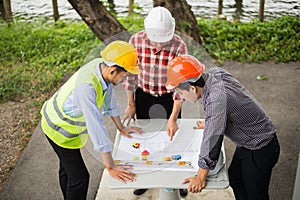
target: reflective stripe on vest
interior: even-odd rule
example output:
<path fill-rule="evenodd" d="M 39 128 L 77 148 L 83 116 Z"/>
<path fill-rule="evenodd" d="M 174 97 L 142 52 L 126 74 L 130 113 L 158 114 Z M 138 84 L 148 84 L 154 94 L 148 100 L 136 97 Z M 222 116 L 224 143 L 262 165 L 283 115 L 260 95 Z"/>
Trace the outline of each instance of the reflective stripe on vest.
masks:
<path fill-rule="evenodd" d="M 43 108 L 43 113 L 45 118 L 47 122 L 50 127 L 63 135 L 68 138 L 73 138 L 78 136 L 79 135 L 83 134 L 87 134 L 87 129 L 84 131 L 80 133 L 76 134 L 72 134 L 67 131 L 61 127 L 58 126 L 52 123 L 46 111 L 46 109 L 48 102 L 46 102 L 44 107 Z M 60 116 L 61 120 L 63 120 L 73 125 L 81 126 L 85 126 L 85 122 L 76 122 L 69 119 L 64 118 L 62 115 L 57 107 L 57 105 L 55 106 L 54 104 L 54 107 L 57 113 L 59 113 L 61 114 L 57 114 Z M 53 103 L 56 104 L 56 102 Z"/>
<path fill-rule="evenodd" d="M 59 109 L 57 103 L 57 99 L 58 93 L 56 93 L 54 97 L 53 105 L 55 110 L 60 118 L 60 119 L 69 123 L 70 124 L 78 126 L 86 126 L 86 123 L 84 122 L 77 122 L 67 118 L 63 116 L 63 115 Z"/>
<path fill-rule="evenodd" d="M 78 71 L 57 91 L 55 95 L 50 98 L 43 106 L 41 111 L 42 117 L 42 121 L 41 125 L 44 133 L 54 142 L 59 146 L 66 148 L 75 149 L 80 148 L 85 145 L 88 138 L 86 124 L 83 116 L 75 117 L 71 117 L 64 113 L 63 108 L 64 103 L 67 98 L 73 91 L 78 85 L 87 83 L 92 85 L 96 92 L 96 98 L 97 106 L 99 110 L 105 97 L 106 93 L 103 94 L 102 87 L 100 80 L 95 73 L 95 67 L 100 65 L 103 59 L 96 59 L 81 67 Z"/>

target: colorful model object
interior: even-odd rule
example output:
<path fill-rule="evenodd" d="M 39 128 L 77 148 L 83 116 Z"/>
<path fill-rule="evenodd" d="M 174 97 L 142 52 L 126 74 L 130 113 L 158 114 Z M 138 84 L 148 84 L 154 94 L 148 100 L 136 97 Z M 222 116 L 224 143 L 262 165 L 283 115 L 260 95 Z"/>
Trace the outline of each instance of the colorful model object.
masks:
<path fill-rule="evenodd" d="M 179 154 L 175 155 L 174 154 L 171 158 L 174 160 L 180 160 L 181 159 L 181 155 Z"/>
<path fill-rule="evenodd" d="M 164 161 L 171 161 L 173 159 L 170 157 L 165 157 L 161 159 Z"/>
<path fill-rule="evenodd" d="M 120 160 L 114 160 L 114 164 L 118 165 L 119 163 L 120 165 Z"/>
<path fill-rule="evenodd" d="M 140 143 L 136 142 L 135 141 L 132 145 L 132 147 L 137 149 L 140 148 Z"/>
<path fill-rule="evenodd" d="M 151 154 L 146 150 L 145 150 L 141 153 L 142 157 L 142 160 L 147 160 L 149 155 Z"/>
<path fill-rule="evenodd" d="M 146 161 L 146 165 L 152 165 L 152 161 Z"/>

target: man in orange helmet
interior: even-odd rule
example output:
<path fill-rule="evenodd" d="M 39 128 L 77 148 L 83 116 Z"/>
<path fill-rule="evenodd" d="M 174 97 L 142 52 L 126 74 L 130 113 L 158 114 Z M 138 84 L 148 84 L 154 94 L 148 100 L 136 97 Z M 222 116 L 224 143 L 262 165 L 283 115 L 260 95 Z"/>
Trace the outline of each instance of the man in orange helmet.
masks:
<path fill-rule="evenodd" d="M 276 129 L 265 112 L 254 97 L 232 75 L 223 69 L 218 67 L 208 70 L 207 73 L 203 73 L 205 68 L 203 64 L 193 57 L 188 55 L 178 56 L 169 63 L 167 72 L 168 78 L 166 85 L 167 89 L 173 89 L 177 94 L 176 96 L 184 100 L 195 102 L 201 99 L 206 116 L 202 143 L 198 163 L 199 168 L 197 176 L 188 178 L 183 181 L 184 184 L 189 182 L 188 191 L 195 193 L 200 192 L 206 185 L 206 178 L 209 170 L 214 169 L 218 160 L 224 135 L 231 139 L 237 146 L 231 163 L 228 171 L 230 185 L 233 189 L 235 198 L 239 200 L 252 200 L 269 199 L 268 190 L 269 182 L 271 177 L 272 169 L 277 162 L 279 157 L 280 147 L 276 135 Z"/>

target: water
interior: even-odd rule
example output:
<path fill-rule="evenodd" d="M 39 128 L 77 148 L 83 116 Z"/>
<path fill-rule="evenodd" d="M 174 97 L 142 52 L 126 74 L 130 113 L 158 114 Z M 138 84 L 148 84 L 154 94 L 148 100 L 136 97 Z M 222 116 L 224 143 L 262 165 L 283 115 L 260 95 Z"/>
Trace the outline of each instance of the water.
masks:
<path fill-rule="evenodd" d="M 12 0 L 12 7 L 13 15 L 25 19 L 31 19 L 35 17 L 43 17 L 47 19 L 52 19 L 53 12 L 52 5 L 52 1 L 48 0 Z M 227 18 L 229 20 L 233 20 L 237 18 L 244 22 L 259 18 L 258 17 L 259 5 L 259 0 L 245 0 L 241 3 L 237 3 L 243 0 L 223 0 L 223 13 Z M 300 0 L 265 0 L 265 10 L 264 15 L 266 20 L 282 16 L 288 15 L 300 17 Z M 192 7 L 194 14 L 198 17 L 200 16 L 206 18 L 214 18 L 217 16 L 218 8 L 218 0 L 188 0 L 188 2 Z M 72 7 L 67 0 L 58 0 L 58 6 L 60 15 L 60 19 L 81 19 L 80 17 Z M 114 0 L 116 7 L 115 9 L 118 16 L 126 16 L 128 9 L 128 0 Z M 135 0 L 135 3 L 142 8 L 142 10 L 137 11 L 143 15 L 146 15 L 152 7 L 152 0 Z"/>

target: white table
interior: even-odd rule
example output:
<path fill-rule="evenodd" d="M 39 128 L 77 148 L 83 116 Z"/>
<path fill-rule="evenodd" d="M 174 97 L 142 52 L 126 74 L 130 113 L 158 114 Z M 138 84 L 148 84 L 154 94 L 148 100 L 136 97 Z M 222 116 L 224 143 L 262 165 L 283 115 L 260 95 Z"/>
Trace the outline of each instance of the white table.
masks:
<path fill-rule="evenodd" d="M 178 190 L 187 188 L 188 184 L 182 184 L 182 181 L 186 178 L 196 175 L 196 172 L 180 170 L 180 171 L 173 170 L 169 171 L 165 170 L 154 170 L 136 171 L 132 171 L 137 174 L 136 182 L 131 182 L 124 184 L 113 178 L 109 177 L 108 183 L 108 187 L 112 189 L 120 189 L 155 188 L 160 188 L 159 200 L 175 200 L 180 198 Z M 208 177 L 207 182 L 206 189 L 226 189 L 229 185 L 228 177 L 226 168 L 225 164 L 224 165 L 218 173 L 210 177 Z M 145 132 L 158 131 L 158 130 L 165 131 L 167 122 L 165 119 L 150 119 L 148 120 L 139 120 L 135 121 L 132 125 L 142 127 Z M 193 126 L 195 126 L 197 119 L 179 119 L 178 122 L 179 129 L 183 130 L 187 132 L 193 130 Z M 121 136 L 119 131 L 116 136 L 113 154 L 114 159 L 118 150 Z M 223 144 L 222 151 L 225 163 L 225 151 Z M 170 191 L 166 191 L 165 188 L 174 188 Z"/>

